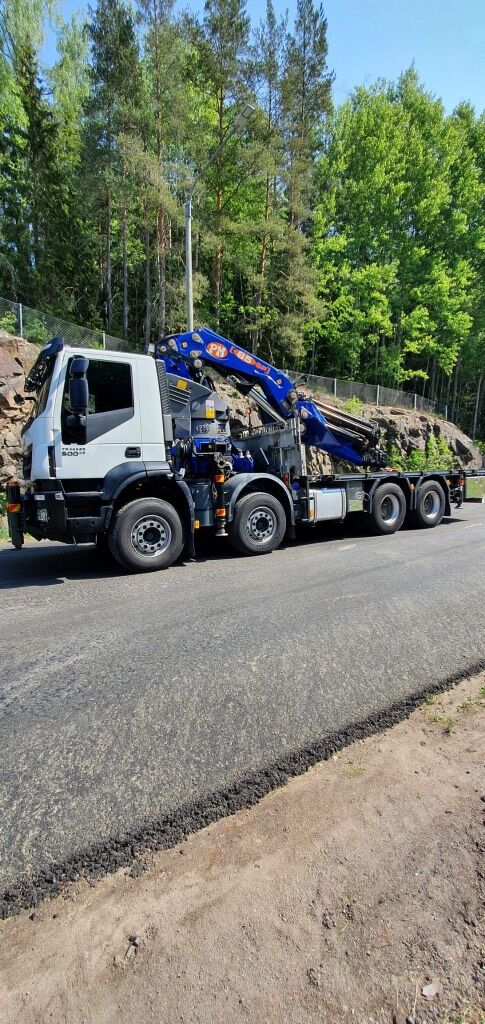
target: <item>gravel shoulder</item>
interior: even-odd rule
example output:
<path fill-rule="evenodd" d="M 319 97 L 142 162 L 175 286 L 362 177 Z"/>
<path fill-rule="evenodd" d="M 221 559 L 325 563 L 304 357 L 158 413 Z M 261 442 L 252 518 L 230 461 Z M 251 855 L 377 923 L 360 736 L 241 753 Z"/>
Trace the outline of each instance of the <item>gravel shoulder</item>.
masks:
<path fill-rule="evenodd" d="M 91 885 L 84 881 L 70 887 L 59 897 L 2 924 L 1 999 L 5 1023 L 40 1024 L 54 1019 L 67 1024 L 151 1021 L 214 1024 L 357 1021 L 363 1024 L 405 1024 L 406 1019 L 444 1024 L 483 1024 L 485 1003 L 483 948 L 483 860 L 485 676 L 485 672 L 422 705 L 405 721 L 383 733 L 356 743 L 265 797 L 258 805 L 214 824 L 172 849 L 141 857 L 135 865 Z"/>

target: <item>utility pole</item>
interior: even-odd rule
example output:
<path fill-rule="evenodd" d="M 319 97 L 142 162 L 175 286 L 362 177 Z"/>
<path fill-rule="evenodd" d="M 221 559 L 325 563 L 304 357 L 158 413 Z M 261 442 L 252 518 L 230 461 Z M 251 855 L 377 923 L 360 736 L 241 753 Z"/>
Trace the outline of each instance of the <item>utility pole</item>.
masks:
<path fill-rule="evenodd" d="M 239 134 L 246 128 L 255 108 L 248 103 L 237 116 L 227 134 L 221 143 L 214 151 L 205 165 L 192 181 L 191 187 L 185 203 L 185 285 L 187 330 L 192 332 L 194 327 L 193 316 L 193 283 L 192 260 L 192 204 L 195 188 L 226 144 L 234 135 Z"/>

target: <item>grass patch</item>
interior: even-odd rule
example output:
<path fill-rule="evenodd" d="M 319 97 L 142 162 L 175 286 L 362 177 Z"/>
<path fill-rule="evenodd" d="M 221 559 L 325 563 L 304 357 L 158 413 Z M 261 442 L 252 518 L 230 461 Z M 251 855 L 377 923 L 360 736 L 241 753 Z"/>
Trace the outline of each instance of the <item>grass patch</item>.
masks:
<path fill-rule="evenodd" d="M 479 695 L 466 697 L 458 707 L 458 711 L 462 713 L 476 713 L 479 709 L 479 707 L 483 705 L 485 696 L 485 686 L 481 686 Z"/>
<path fill-rule="evenodd" d="M 364 766 L 358 762 L 350 761 L 343 766 L 343 771 L 345 775 L 349 778 L 357 778 L 364 774 L 365 770 Z"/>
<path fill-rule="evenodd" d="M 426 723 L 440 725 L 443 727 L 443 731 L 447 734 L 451 734 L 456 724 L 455 718 L 448 716 L 446 717 L 436 712 L 435 713 L 426 715 Z"/>
<path fill-rule="evenodd" d="M 485 1024 L 485 1013 L 479 1009 L 470 1008 L 459 1012 L 456 1016 L 448 1017 L 444 1020 L 443 1024 Z"/>

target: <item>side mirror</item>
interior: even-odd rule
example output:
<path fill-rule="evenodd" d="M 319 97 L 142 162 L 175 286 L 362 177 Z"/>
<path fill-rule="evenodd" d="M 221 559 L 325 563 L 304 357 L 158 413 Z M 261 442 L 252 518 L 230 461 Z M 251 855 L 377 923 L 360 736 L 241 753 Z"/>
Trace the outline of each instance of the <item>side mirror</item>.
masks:
<path fill-rule="evenodd" d="M 66 423 L 70 435 L 69 442 L 84 445 L 87 439 L 87 419 L 89 400 L 89 389 L 86 377 L 89 364 L 88 358 L 80 356 L 75 356 L 71 363 L 69 385 L 69 397 L 70 415 L 67 416 Z"/>
<path fill-rule="evenodd" d="M 71 412 L 78 417 L 86 417 L 89 403 L 89 389 L 86 375 L 89 364 L 88 358 L 77 356 L 72 361 L 70 370 L 69 391 L 69 400 Z"/>

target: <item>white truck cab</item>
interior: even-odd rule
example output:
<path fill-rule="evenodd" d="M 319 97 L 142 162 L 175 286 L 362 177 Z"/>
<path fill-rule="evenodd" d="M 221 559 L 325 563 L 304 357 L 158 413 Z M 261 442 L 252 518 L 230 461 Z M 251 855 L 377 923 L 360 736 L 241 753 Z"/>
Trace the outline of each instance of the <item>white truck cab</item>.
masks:
<path fill-rule="evenodd" d="M 44 381 L 38 392 L 34 409 L 34 415 L 23 435 L 25 481 L 51 479 L 54 466 L 57 479 L 102 479 L 114 468 L 129 459 L 145 461 L 165 462 L 167 456 L 159 388 L 154 360 L 148 356 L 86 349 L 73 349 L 63 346 L 59 351 L 47 356 Z M 68 425 L 70 414 L 69 388 L 70 370 L 75 359 L 87 360 L 88 411 L 85 433 L 81 429 L 77 431 Z"/>

